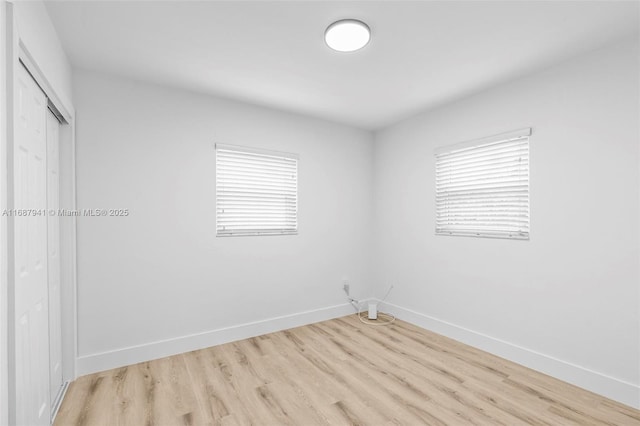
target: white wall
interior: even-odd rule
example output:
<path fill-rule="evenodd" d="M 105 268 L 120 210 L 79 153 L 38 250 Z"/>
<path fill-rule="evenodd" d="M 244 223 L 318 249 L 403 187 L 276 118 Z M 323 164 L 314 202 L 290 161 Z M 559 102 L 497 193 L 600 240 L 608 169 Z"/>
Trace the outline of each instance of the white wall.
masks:
<path fill-rule="evenodd" d="M 575 59 L 537 74 L 420 115 L 376 133 L 373 148 L 369 133 L 322 121 L 89 72 L 78 72 L 74 81 L 75 104 L 78 111 L 78 208 L 130 208 L 129 218 L 79 218 L 79 373 L 85 373 L 140 361 L 350 312 L 340 288 L 343 275 L 349 277 L 356 297 L 382 296 L 388 283 L 396 284 L 386 307 L 405 319 L 637 407 L 640 403 L 639 248 L 640 187 L 638 105 L 638 44 L 632 40 Z M 531 241 L 516 241 L 434 236 L 434 147 L 531 126 Z M 300 153 L 300 232 L 299 236 L 215 238 L 214 142 L 262 147 Z"/>
<path fill-rule="evenodd" d="M 77 195 L 79 208 L 130 208 L 131 216 L 124 218 L 78 218 L 79 371 L 83 373 L 204 346 L 258 332 L 255 325 L 224 338 L 214 330 L 319 309 L 319 314 L 273 323 L 275 328 L 352 312 L 342 292 L 342 277 L 347 275 L 357 296 L 365 296 L 370 278 L 369 258 L 372 181 L 372 135 L 368 132 L 310 118 L 78 70 L 74 78 L 74 100 L 77 112 Z M 230 237 L 215 238 L 215 179 L 214 146 L 215 142 L 257 147 L 299 153 L 299 236 Z"/>
<path fill-rule="evenodd" d="M 440 331 L 625 402 L 639 407 L 640 356 L 639 343 L 639 125 L 638 44 L 632 40 L 570 61 L 542 72 L 404 121 L 376 134 L 374 157 L 375 234 L 378 246 L 373 265 L 378 297 L 390 281 L 397 285 L 389 298 L 390 309 Z M 434 236 L 434 148 L 525 127 L 534 128 L 530 142 L 531 162 L 531 241 Z"/>

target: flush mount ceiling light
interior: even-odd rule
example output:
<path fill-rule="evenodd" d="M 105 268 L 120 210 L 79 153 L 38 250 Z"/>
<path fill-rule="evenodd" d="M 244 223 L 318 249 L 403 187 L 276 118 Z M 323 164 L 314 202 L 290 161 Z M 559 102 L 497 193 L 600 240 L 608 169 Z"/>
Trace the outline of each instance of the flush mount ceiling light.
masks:
<path fill-rule="evenodd" d="M 350 52 L 358 50 L 367 45 L 370 39 L 370 29 L 366 24 L 358 20 L 352 19 L 347 19 L 333 22 L 325 32 L 325 40 L 327 45 L 334 50 L 341 52 Z"/>

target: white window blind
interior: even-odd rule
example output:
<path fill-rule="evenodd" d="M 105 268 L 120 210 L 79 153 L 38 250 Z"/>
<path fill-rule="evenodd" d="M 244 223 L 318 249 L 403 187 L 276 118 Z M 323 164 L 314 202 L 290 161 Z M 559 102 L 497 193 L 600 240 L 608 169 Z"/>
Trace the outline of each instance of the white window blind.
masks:
<path fill-rule="evenodd" d="M 228 145 L 216 144 L 216 228 L 217 236 L 270 235 L 297 234 L 297 184 L 298 156 L 293 154 Z"/>
<path fill-rule="evenodd" d="M 478 140 L 441 148 L 436 151 L 436 234 L 443 235 L 476 236 L 500 238 L 529 239 L 529 137 L 532 129 L 528 128 Z"/>

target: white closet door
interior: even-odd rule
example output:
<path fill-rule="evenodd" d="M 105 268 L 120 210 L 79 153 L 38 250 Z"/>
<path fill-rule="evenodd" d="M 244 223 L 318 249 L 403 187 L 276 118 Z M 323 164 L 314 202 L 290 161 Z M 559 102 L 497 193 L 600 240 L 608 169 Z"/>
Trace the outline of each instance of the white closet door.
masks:
<path fill-rule="evenodd" d="M 47 217 L 44 213 L 47 207 L 46 166 L 46 133 L 47 101 L 45 95 L 25 69 L 20 66 L 17 81 L 17 118 L 13 157 L 14 175 L 13 185 L 15 208 L 25 215 L 17 215 L 14 222 L 15 320 L 16 413 L 17 425 L 46 425 L 50 424 L 49 369 L 49 334 L 47 246 Z"/>
<path fill-rule="evenodd" d="M 60 268 L 60 229 L 59 216 L 49 214 L 48 219 L 48 282 L 49 304 L 49 336 L 50 393 L 50 402 L 52 408 L 63 386 L 62 370 L 61 321 L 61 296 L 60 283 L 61 279 Z M 47 210 L 57 212 L 59 208 L 59 122 L 52 112 L 48 110 L 47 120 Z"/>

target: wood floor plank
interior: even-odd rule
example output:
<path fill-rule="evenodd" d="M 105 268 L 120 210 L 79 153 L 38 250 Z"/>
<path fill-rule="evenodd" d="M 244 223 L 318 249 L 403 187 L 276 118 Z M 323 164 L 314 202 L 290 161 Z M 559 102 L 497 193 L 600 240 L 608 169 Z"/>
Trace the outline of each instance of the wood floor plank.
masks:
<path fill-rule="evenodd" d="M 447 401 L 460 404 L 446 404 L 450 406 L 462 405 L 468 408 L 466 414 L 470 423 L 472 418 L 482 422 L 499 425 L 514 425 L 521 424 L 518 418 L 514 417 L 507 412 L 496 410 L 490 403 L 470 392 L 464 392 L 463 383 L 464 379 L 442 369 L 426 364 L 415 355 L 402 351 L 394 349 L 388 346 L 388 350 L 382 354 L 378 352 L 366 352 L 368 359 L 362 359 L 361 363 L 368 364 L 369 370 L 378 373 L 378 377 L 388 377 L 400 387 L 403 400 L 397 401 L 406 405 L 415 404 L 428 399 L 434 399 L 433 404 L 437 405 L 439 401 Z M 339 344 L 355 354 L 358 347 L 368 346 L 372 343 L 358 333 L 351 333 L 350 340 L 338 327 L 325 326 L 344 337 L 345 343 Z M 456 418 L 463 414 L 456 412 Z M 393 387 L 394 383 L 390 383 L 388 388 Z"/>
<path fill-rule="evenodd" d="M 327 358 L 338 358 L 343 357 L 341 373 L 350 393 L 342 402 L 360 400 L 370 409 L 374 409 L 384 419 L 401 424 L 414 423 L 418 420 L 412 411 L 395 411 L 396 402 L 407 398 L 400 395 L 407 392 L 406 382 L 403 383 L 403 379 L 382 374 L 379 370 L 362 368 L 349 358 L 353 354 L 347 347 L 338 348 L 331 344 L 316 348 L 320 357 Z M 422 392 L 420 396 L 422 401 L 426 401 L 430 398 Z M 353 394 L 353 389 L 359 389 L 358 394 Z M 390 400 L 395 401 L 390 404 Z"/>
<path fill-rule="evenodd" d="M 216 380 L 212 371 L 218 367 L 207 351 L 195 351 L 186 353 L 182 355 L 187 371 L 191 385 L 193 386 L 199 408 L 203 414 L 203 418 L 207 424 L 219 425 L 223 424 L 225 418 L 231 415 L 224 393 L 223 385 Z M 230 418 L 226 423 L 232 423 Z"/>
<path fill-rule="evenodd" d="M 350 408 L 349 412 L 359 419 L 368 419 L 377 423 L 391 420 L 371 398 L 367 390 L 354 395 L 354 389 L 349 377 L 344 374 L 343 368 L 336 369 L 334 365 L 335 359 L 330 363 L 325 362 L 325 358 L 319 348 L 308 347 L 304 348 L 300 339 L 294 337 L 290 331 L 279 336 L 274 336 L 274 341 L 280 341 L 283 348 L 290 346 L 288 351 L 284 349 L 281 354 L 289 357 L 293 364 L 299 364 L 299 371 L 305 369 L 311 372 L 313 376 L 320 379 L 324 384 L 324 393 L 328 395 L 334 394 L 339 400 L 331 403 L 333 407 L 341 407 L 349 400 Z M 302 350 L 297 352 L 293 349 L 297 347 Z M 345 360 L 343 359 L 338 363 L 343 364 Z M 341 409 L 337 412 L 344 415 Z"/>
<path fill-rule="evenodd" d="M 547 425 L 605 425 L 640 426 L 640 411 L 405 322 L 397 321 L 389 327 L 364 326 L 355 315 L 332 320 L 81 377 L 71 384 L 56 418 L 55 426 L 103 426 L 296 425 Z"/>
<path fill-rule="evenodd" d="M 382 374 L 390 376 L 405 388 L 403 395 L 404 400 L 397 401 L 406 405 L 412 400 L 416 398 L 420 400 L 431 399 L 433 404 L 448 412 L 449 421 L 462 417 L 469 423 L 475 422 L 502 425 L 515 425 L 519 423 L 517 418 L 512 417 L 507 413 L 496 410 L 484 400 L 476 397 L 473 393 L 465 392 L 462 384 L 464 379 L 443 373 L 440 369 L 426 368 L 420 360 L 404 352 L 400 353 L 393 350 L 386 350 L 383 356 L 376 352 L 367 352 L 369 368 Z M 368 346 L 369 342 L 365 340 L 361 341 L 354 340 L 355 346 L 350 347 L 350 351 L 356 351 L 358 346 Z M 467 410 L 459 410 L 461 405 Z"/>
<path fill-rule="evenodd" d="M 532 419 L 524 417 L 518 411 L 518 415 L 514 415 L 514 408 L 507 399 L 502 401 L 500 406 L 494 397 L 487 398 L 483 393 L 476 392 L 464 385 L 466 381 L 479 375 L 467 369 L 453 368 L 446 363 L 440 363 L 431 357 L 424 357 L 424 354 L 416 353 L 409 345 L 403 344 L 402 340 L 395 339 L 399 345 L 389 342 L 383 343 L 385 348 L 384 357 L 376 359 L 374 364 L 385 367 L 386 371 L 399 371 L 408 374 L 414 374 L 423 384 L 413 386 L 439 394 L 432 399 L 436 401 L 454 400 L 477 411 L 475 417 L 481 417 L 493 424 L 505 424 L 509 425 L 530 424 Z M 369 333 L 366 329 L 352 334 L 365 338 Z M 357 342 L 364 346 L 370 345 L 371 341 L 362 338 Z M 504 376 L 492 377 L 492 381 L 501 382 Z M 480 377 L 486 380 L 486 375 L 481 368 Z M 459 364 L 457 360 L 449 356 L 449 360 Z M 379 342 L 375 338 L 372 342 Z M 462 371 L 468 373 L 463 375 Z M 546 406 L 539 408 L 546 409 Z"/>

